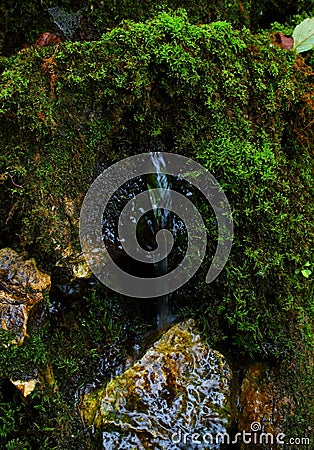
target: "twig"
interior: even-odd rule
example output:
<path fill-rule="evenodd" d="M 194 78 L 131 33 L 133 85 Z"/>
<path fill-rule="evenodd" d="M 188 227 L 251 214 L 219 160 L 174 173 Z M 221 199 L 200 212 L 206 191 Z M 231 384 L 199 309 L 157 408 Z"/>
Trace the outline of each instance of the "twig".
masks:
<path fill-rule="evenodd" d="M 23 186 L 16 183 L 15 183 L 11 174 L 8 174 L 11 180 L 12 184 L 16 187 L 21 188 L 25 188 Z"/>

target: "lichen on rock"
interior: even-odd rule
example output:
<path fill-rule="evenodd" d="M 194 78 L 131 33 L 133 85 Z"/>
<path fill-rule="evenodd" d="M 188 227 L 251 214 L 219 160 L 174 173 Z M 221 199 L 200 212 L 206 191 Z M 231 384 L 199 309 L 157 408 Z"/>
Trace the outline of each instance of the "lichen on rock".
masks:
<path fill-rule="evenodd" d="M 222 354 L 206 346 L 192 320 L 174 326 L 157 341 L 138 362 L 121 375 L 110 381 L 106 387 L 86 395 L 82 403 L 81 411 L 86 422 L 90 425 L 94 424 L 103 429 L 104 448 L 127 448 L 122 445 L 136 445 L 136 448 L 181 448 L 180 444 L 175 444 L 184 433 L 188 433 L 190 437 L 195 433 L 209 433 L 214 436 L 218 433 L 224 433 L 230 422 L 230 381 L 233 373 Z M 198 448 L 190 442 L 191 448 Z M 215 444 L 210 448 L 219 448 Z"/>

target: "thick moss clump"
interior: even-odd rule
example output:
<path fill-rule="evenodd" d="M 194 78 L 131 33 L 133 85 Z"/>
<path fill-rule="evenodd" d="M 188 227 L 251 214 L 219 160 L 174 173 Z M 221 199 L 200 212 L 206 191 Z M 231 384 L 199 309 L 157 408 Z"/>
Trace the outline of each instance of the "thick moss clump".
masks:
<path fill-rule="evenodd" d="M 29 48 L 2 62 L 1 95 L 1 178 L 5 189 L 2 194 L 1 220 L 7 225 L 2 237 L 4 245 L 9 238 L 18 246 L 26 247 L 47 269 L 77 248 L 77 222 L 82 196 L 97 172 L 114 161 L 143 150 L 155 142 L 162 142 L 166 150 L 190 156 L 208 168 L 223 187 L 232 207 L 235 225 L 235 240 L 231 256 L 223 273 L 216 282 L 206 287 L 203 272 L 177 296 L 193 297 L 194 314 L 208 338 L 216 344 L 225 341 L 238 352 L 270 358 L 293 358 L 298 369 L 291 380 L 310 392 L 311 384 L 304 377 L 303 367 L 310 366 L 313 326 L 313 286 L 301 271 L 311 263 L 310 247 L 313 243 L 313 201 L 311 186 L 313 163 L 311 148 L 313 140 L 313 74 L 301 57 L 277 47 L 267 33 L 254 36 L 246 29 L 237 32 L 227 22 L 216 22 L 209 25 L 191 25 L 183 11 L 174 15 L 162 12 L 155 18 L 143 23 L 128 22 L 104 35 L 101 40 L 81 43 L 66 42 L 55 47 Z M 312 414 L 313 406 L 305 395 L 299 408 Z M 210 236 L 215 237 L 217 232 L 208 224 Z M 202 205 L 204 216 L 209 215 L 209 207 Z"/>
<path fill-rule="evenodd" d="M 312 0 L 301 0 L 297 2 L 291 0 L 281 3 L 274 0 L 258 0 L 253 2 L 249 0 L 240 1 L 234 0 L 222 0 L 218 2 L 213 0 L 192 1 L 186 0 L 166 0 L 162 2 L 151 0 L 142 1 L 128 0 L 113 2 L 109 0 L 100 1 L 90 0 L 60 0 L 56 7 L 56 2 L 51 0 L 33 0 L 26 3 L 21 0 L 17 0 L 13 3 L 9 0 L 2 0 L 0 7 L 0 48 L 6 56 L 18 50 L 24 45 L 28 45 L 34 43 L 40 33 L 50 31 L 58 33 L 63 39 L 78 40 L 88 40 L 97 39 L 110 28 L 117 26 L 124 20 L 144 20 L 155 17 L 160 8 L 160 3 L 173 10 L 180 8 L 186 9 L 192 23 L 209 23 L 219 20 L 227 20 L 235 27 L 240 29 L 244 26 L 254 29 L 260 26 L 264 27 L 275 21 L 283 23 L 289 23 L 294 15 L 305 13 L 309 16 L 314 12 Z"/>

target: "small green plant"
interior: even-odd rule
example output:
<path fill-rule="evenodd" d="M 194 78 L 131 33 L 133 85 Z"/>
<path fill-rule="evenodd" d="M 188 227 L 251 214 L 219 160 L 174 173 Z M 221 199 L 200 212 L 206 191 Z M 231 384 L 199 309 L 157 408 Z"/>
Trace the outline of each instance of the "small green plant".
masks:
<path fill-rule="evenodd" d="M 32 335 L 29 339 L 25 340 L 21 347 L 11 343 L 14 339 L 14 335 L 6 330 L 0 329 L 0 355 L 1 361 L 0 374 L 0 378 L 22 376 L 33 372 L 34 366 L 38 368 L 46 364 L 47 360 L 46 346 L 43 340 L 43 330 Z"/>
<path fill-rule="evenodd" d="M 314 18 L 307 18 L 298 25 L 295 28 L 292 36 L 294 40 L 294 44 L 293 47 L 296 52 L 301 53 L 313 49 L 314 45 Z"/>
<path fill-rule="evenodd" d="M 23 441 L 18 438 L 16 439 L 10 440 L 6 445 L 6 450 L 30 450 L 31 448 L 28 443 L 23 442 Z"/>
<path fill-rule="evenodd" d="M 88 334 L 89 333 L 93 338 L 95 343 L 99 343 L 109 339 L 114 340 L 120 336 L 122 328 L 121 318 L 117 317 L 114 312 L 114 301 L 111 299 L 105 298 L 94 290 L 90 297 L 85 297 L 86 306 L 88 313 L 88 319 L 82 319 L 82 326 Z"/>
<path fill-rule="evenodd" d="M 295 270 L 295 274 L 297 274 L 301 273 L 305 278 L 309 278 L 312 273 L 311 269 L 310 271 L 311 264 L 308 260 L 303 266 L 302 269 L 297 269 Z"/>
<path fill-rule="evenodd" d="M 5 438 L 11 433 L 16 430 L 14 414 L 14 411 L 9 403 L 0 403 L 0 438 Z"/>

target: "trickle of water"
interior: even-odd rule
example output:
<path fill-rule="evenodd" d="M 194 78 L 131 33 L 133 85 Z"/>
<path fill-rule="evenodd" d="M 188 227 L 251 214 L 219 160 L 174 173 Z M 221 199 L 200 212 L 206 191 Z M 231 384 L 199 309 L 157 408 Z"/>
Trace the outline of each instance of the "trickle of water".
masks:
<path fill-rule="evenodd" d="M 158 229 L 169 229 L 173 231 L 175 230 L 174 223 L 174 219 L 171 213 L 172 200 L 171 187 L 168 176 L 163 171 L 166 165 L 162 152 L 151 152 L 151 160 L 156 172 L 157 173 L 147 177 L 147 182 L 148 188 L 157 188 L 162 189 L 161 194 L 163 202 L 162 202 L 166 207 L 162 209 L 158 207 L 158 198 L 155 196 L 154 191 L 149 191 L 151 203 Z M 158 298 L 157 315 L 157 326 L 160 330 L 164 328 L 172 322 L 171 311 L 171 303 L 172 295 L 171 293 Z M 154 265 L 156 277 L 166 274 L 168 271 L 168 259 L 167 257 Z M 156 230 L 151 230 L 155 234 Z"/>
<path fill-rule="evenodd" d="M 117 222 L 119 215 L 126 202 L 130 203 L 131 216 L 129 220 L 135 223 L 139 212 L 145 212 L 135 202 L 136 196 L 144 191 L 148 191 L 151 205 L 151 211 L 143 216 L 138 228 L 138 236 L 142 246 L 148 251 L 152 251 L 156 242 L 156 233 L 164 228 L 171 231 L 174 237 L 180 236 L 182 241 L 182 231 L 184 231 L 184 225 L 180 219 L 172 213 L 172 179 L 165 173 L 166 162 L 162 151 L 152 151 L 150 155 L 153 169 L 151 173 L 133 180 L 120 187 L 114 195 L 112 201 L 103 218 L 103 239 L 114 258 L 123 269 L 135 276 L 146 276 L 155 277 L 158 284 L 158 277 L 167 274 L 174 262 L 170 258 L 166 250 L 167 257 L 153 264 L 134 262 L 130 256 L 126 255 L 123 250 L 124 239 L 119 237 Z M 173 322 L 174 318 L 171 314 L 172 293 L 164 296 L 156 298 L 157 308 L 157 329 L 163 329 Z M 177 254 L 180 254 L 181 248 L 177 248 Z M 163 208 L 158 207 L 162 204 Z"/>
<path fill-rule="evenodd" d="M 172 203 L 171 186 L 168 179 L 167 175 L 162 172 L 162 168 L 167 166 L 166 165 L 164 158 L 161 152 L 151 152 L 151 160 L 156 171 L 155 179 L 154 188 L 158 188 L 163 189 L 162 196 L 167 209 L 162 210 L 158 208 L 157 203 L 157 199 L 154 194 L 150 191 L 150 197 L 156 220 L 158 224 L 162 229 L 170 225 L 169 222 L 170 222 L 169 217 Z"/>

